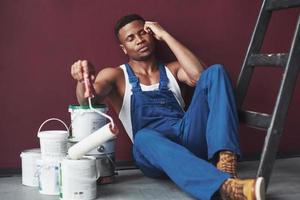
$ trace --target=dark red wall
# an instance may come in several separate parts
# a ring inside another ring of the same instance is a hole
[[[126,1],[118,0],[113,1],[105,0],[32,0],[28,1],[16,0],[0,0],[0,88],[1,94],[0,103],[1,107],[0,134],[0,168],[15,168],[20,167],[20,152],[28,148],[38,147],[39,143],[36,135],[39,125],[49,117],[58,117],[69,123],[68,105],[76,103],[75,92],[75,84],[70,75],[70,67],[73,62],[79,59],[88,59],[100,69],[107,66],[116,66],[126,61],[126,57],[122,53],[113,35],[113,26],[118,18],[129,13],[139,13],[147,19],[157,21],[201,58],[208,64],[223,63],[227,68],[233,81],[236,82],[242,61],[245,54],[260,6],[261,0],[249,1],[232,0],[224,1],[189,1],[173,0],[159,1],[147,0],[143,1],[135,0]],[[247,108],[260,110],[266,112],[271,112],[274,105],[274,98],[278,90],[279,80],[282,74],[280,70],[259,69],[255,74],[253,83],[245,104]],[[288,11],[280,12],[274,16],[264,48],[264,52],[273,51],[287,51],[289,46],[299,10],[293,9]],[[300,90],[298,82],[281,144],[280,152],[300,152],[299,120],[300,116],[299,107]],[[263,133],[241,126],[241,143],[245,156],[261,151]],[[118,139],[117,148],[117,159],[121,161],[130,159],[130,142],[123,129]],[[163,49],[162,53],[166,60],[173,59],[167,49]],[[52,128],[53,125],[45,128]]]

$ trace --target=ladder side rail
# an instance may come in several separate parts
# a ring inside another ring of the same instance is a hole
[[[240,109],[241,108],[248,89],[249,84],[254,70],[252,66],[247,65],[249,57],[253,54],[257,54],[260,50],[261,49],[264,38],[264,36],[267,30],[271,16],[272,12],[270,11],[266,11],[266,8],[268,0],[264,0],[263,4],[260,10],[259,15],[256,22],[254,30],[252,34],[245,58],[243,62],[241,71],[238,78],[236,91],[237,105],[238,109]]]
[[[267,132],[265,143],[263,149],[259,166],[257,173],[257,177],[262,176],[266,179],[266,183],[268,184],[276,157],[277,152],[279,144],[280,137],[283,131],[284,123],[287,116],[289,105],[292,98],[300,68],[300,17],[299,15],[296,28],[290,50],[289,56],[280,87],[279,93],[277,98],[273,113],[270,126]]]

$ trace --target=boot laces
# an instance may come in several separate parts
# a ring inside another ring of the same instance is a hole
[[[247,198],[243,193],[243,189],[244,185],[242,184],[237,183],[234,179],[229,179],[222,185],[221,192],[222,199],[227,200],[247,200]]]
[[[237,171],[236,173],[237,166],[237,162],[236,157],[233,153],[229,152],[222,152],[224,153],[220,153],[219,163],[218,161],[217,166],[217,168],[223,171],[232,174],[236,179],[237,175]]]

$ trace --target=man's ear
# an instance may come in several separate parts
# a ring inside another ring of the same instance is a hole
[[[124,46],[125,45],[120,44],[120,46],[123,51],[125,55],[127,55],[127,51]]]

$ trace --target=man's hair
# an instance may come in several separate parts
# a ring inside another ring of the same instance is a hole
[[[119,40],[119,30],[126,25],[132,22],[132,21],[139,20],[143,22],[144,24],[145,22],[145,21],[140,15],[134,14],[129,14],[131,15],[127,15],[120,18],[115,25],[114,30],[115,35],[118,40]]]

